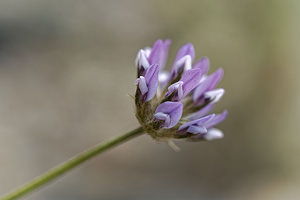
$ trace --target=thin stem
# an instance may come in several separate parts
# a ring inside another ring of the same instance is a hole
[[[141,135],[144,131],[142,127],[139,127],[122,135],[101,144],[99,144],[75,156],[74,157],[58,166],[51,169],[42,175],[36,178],[12,192],[2,197],[1,200],[13,200],[19,198],[28,193],[40,187],[63,174],[66,172],[83,163],[89,159],[119,144],[137,136]]]

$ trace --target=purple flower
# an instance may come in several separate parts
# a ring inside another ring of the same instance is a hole
[[[228,114],[229,113],[225,110],[226,111],[222,111],[224,112],[220,114],[216,114],[212,120],[208,121],[207,125],[206,123],[207,129],[209,129],[220,123],[224,120],[225,120]]]
[[[184,72],[192,68],[192,63],[194,59],[195,55],[195,51],[193,45],[189,43],[187,43],[180,48],[177,54],[173,65],[171,71],[171,79],[175,79],[183,69]]]
[[[195,90],[193,96],[194,101],[197,105],[198,104],[200,103],[204,96],[204,93],[209,91],[213,89],[214,89],[217,84],[222,78],[223,74],[223,70],[221,68],[209,76],[204,79]]]
[[[206,136],[208,134],[209,130],[213,128],[214,126],[223,121],[226,117],[228,113],[229,112],[225,111],[221,114],[213,114],[194,120],[186,123],[179,127],[178,132],[181,134],[192,134],[194,139],[202,139],[206,137],[210,138],[208,139],[213,139],[211,134],[214,133],[216,133],[214,128],[214,132],[211,132],[210,135]]]
[[[179,127],[178,131],[183,134],[189,133],[194,134],[203,134],[207,133],[207,129],[206,124],[207,123],[212,120],[215,116],[215,114],[211,114],[211,115],[206,116],[199,119],[194,120],[186,123]]]
[[[163,121],[162,128],[171,128],[175,126],[179,121],[182,115],[183,110],[183,106],[182,103],[178,102],[172,102],[168,101],[159,105],[156,110],[154,115],[154,119],[157,121]]]
[[[202,69],[203,73],[206,74],[207,74],[208,71],[210,66],[210,62],[208,58],[207,57],[203,57],[197,61],[193,66],[193,68],[198,68]]]
[[[152,48],[151,52],[149,56],[149,63],[152,64],[158,64],[159,68],[160,69],[164,68],[165,65],[167,60],[169,47],[171,43],[171,41],[169,40],[165,40],[165,42],[162,40],[157,40],[154,44]]]
[[[183,98],[189,93],[196,87],[199,85],[201,77],[203,76],[203,72],[202,69],[198,68],[197,68],[186,71],[185,73],[184,73],[179,81],[169,86],[168,89],[167,93],[164,95],[167,97],[171,95],[173,95],[172,100],[176,101],[180,101]]]
[[[174,64],[179,60],[185,56],[188,55],[190,56],[193,61],[195,57],[195,53],[194,46],[190,43],[188,43],[184,45],[178,50],[174,63]]]
[[[142,99],[146,102],[150,101],[156,94],[158,86],[158,65],[151,65],[150,67],[146,69],[145,76],[140,76],[135,82],[135,83],[138,87],[141,93],[142,97]]]
[[[140,75],[143,75],[143,73],[150,65],[148,58],[149,56],[149,52],[150,54],[149,50],[144,49],[146,50],[141,49],[138,53],[135,61],[137,67],[140,72]]]
[[[145,70],[150,66],[156,64],[160,67],[158,68],[161,69],[165,66],[167,60],[169,45],[170,47],[171,42],[170,40],[166,40],[165,42],[162,40],[157,40],[154,44],[152,48],[152,50],[150,47],[143,49],[141,49],[138,53],[135,61],[136,65],[137,66],[139,71],[139,75],[144,75]]]
[[[170,44],[171,40],[157,40],[154,44],[152,48],[147,48],[140,50],[137,56],[136,63],[138,70],[138,78],[135,82],[137,86],[136,99],[136,116],[145,131],[155,139],[168,138],[189,138],[199,140],[211,140],[223,137],[223,132],[213,127],[225,119],[227,115],[227,110],[220,114],[209,114],[215,105],[225,93],[224,89],[220,88],[214,89],[223,76],[223,70],[219,69],[209,76],[206,75],[210,66],[210,60],[206,57],[202,57],[193,64],[195,56],[195,51],[193,45],[188,43],[184,45],[180,48],[170,71],[162,70],[166,64]]]

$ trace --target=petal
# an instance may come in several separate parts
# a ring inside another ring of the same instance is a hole
[[[187,55],[183,57],[182,58],[175,62],[171,70],[171,78],[174,79],[175,79],[182,70],[185,71],[190,70],[192,67],[192,59],[190,55]]]
[[[223,121],[227,117],[228,113],[225,109],[225,111],[223,113],[215,115],[215,117],[206,124],[207,129],[209,129],[213,127]]]
[[[144,52],[146,51],[142,49],[138,52],[135,62],[136,65],[140,70],[141,68],[146,69],[150,66],[147,56],[147,52]]]
[[[151,65],[147,70],[145,74],[146,84],[147,82],[148,91],[147,96],[145,101],[147,102],[148,101],[152,99],[156,94],[158,86],[158,71],[159,73],[158,65]]]
[[[196,134],[203,134],[207,133],[207,131],[206,127],[202,126],[197,126],[193,125],[191,126],[187,129],[188,134],[189,133]]]
[[[164,121],[164,124],[170,124],[170,116],[167,114],[160,112],[156,113],[155,113],[154,117],[155,119]]]
[[[210,141],[212,140],[219,139],[223,138],[224,136],[223,132],[222,131],[218,129],[212,128],[213,129],[209,129],[207,133],[208,134],[203,135],[203,139]]]
[[[177,82],[168,87],[168,90],[165,96],[169,96],[172,94],[177,91],[177,94],[171,99],[175,101],[179,101],[182,99],[187,95],[196,87],[200,84],[200,81],[203,74],[201,70],[202,69],[193,69],[186,71],[182,76],[180,80],[180,81]]]
[[[201,83],[195,90],[193,97],[194,101],[195,102],[199,101],[203,94],[208,91],[214,88],[221,79],[223,75],[223,72],[222,67],[215,72],[209,76],[204,80]]]
[[[186,123],[179,127],[178,131],[179,129],[179,131],[187,128],[193,125],[201,126],[205,124],[209,121],[213,119],[215,116],[215,114],[211,114],[211,115],[206,116],[199,119],[194,120]]]
[[[149,56],[149,62],[152,64],[158,64],[160,69],[162,69],[165,65],[167,60],[169,47],[171,43],[171,40],[166,40],[165,42],[162,40],[157,40],[154,44],[150,55]]]
[[[141,77],[139,78],[135,81],[136,86],[137,84],[140,90],[142,95],[146,94],[148,91],[148,89],[145,78],[143,76],[139,76]]]
[[[197,68],[196,69],[192,69],[187,71],[183,74],[181,79],[179,80],[183,81],[183,97],[181,99],[186,96],[186,95],[200,84],[201,77],[203,76],[203,71],[201,69]]]
[[[221,99],[225,92],[226,91],[222,88],[218,88],[218,89],[211,90],[205,93],[204,94],[204,98],[210,102],[211,104],[215,104],[216,103]]]
[[[203,108],[187,117],[188,118],[191,120],[199,119],[200,118],[208,114],[209,113],[210,113],[213,108],[215,104],[209,104],[207,105]]]
[[[183,106],[181,102],[172,102],[168,101],[159,105],[156,110],[155,113],[156,114],[160,112],[165,114],[169,115],[170,119],[170,121],[169,123],[165,123],[163,124],[163,128],[171,128],[175,126],[179,121],[181,119],[183,108]]]
[[[177,99],[179,99],[183,97],[183,84],[185,84],[181,81],[179,81],[173,84],[168,87],[168,90],[165,95],[167,97],[173,94],[174,93],[176,93],[177,97]]]
[[[146,57],[149,59],[150,54],[152,49],[150,48],[152,47],[145,47],[144,50]]]
[[[183,57],[187,55],[190,55],[192,60],[194,60],[195,54],[194,46],[190,43],[186,43],[188,44],[183,45],[179,50],[176,56],[174,63]]]
[[[207,57],[203,57],[199,59],[193,66],[193,68],[198,68],[202,69],[203,73],[206,74],[207,74],[208,71],[210,66],[210,62],[208,58]]]

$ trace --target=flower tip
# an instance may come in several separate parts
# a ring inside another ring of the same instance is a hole
[[[208,141],[214,140],[216,139],[220,139],[224,137],[224,135],[222,131],[218,129],[214,128],[210,129],[207,133],[207,134],[204,135],[203,138]]]
[[[222,88],[217,88],[219,89],[216,89],[209,91],[204,94],[205,99],[211,103],[216,103],[221,99],[225,92],[226,91]]]
[[[195,50],[194,45],[190,43],[186,43],[184,46],[186,49],[186,54],[188,54],[192,57],[192,61],[195,57]]]
[[[194,51],[194,45],[191,43],[187,43],[183,45],[182,48],[185,48],[190,51]]]
[[[187,55],[190,55],[193,61],[195,57],[195,51],[194,47],[191,43],[187,43],[183,45],[179,50],[176,56],[175,61],[175,62],[183,57]]]
[[[156,40],[153,46],[153,48],[157,46],[163,45],[163,43],[164,43],[162,39],[157,39],[159,40]]]
[[[219,68],[215,73],[219,76],[217,77],[220,77],[221,80],[224,74],[224,72],[223,68]]]
[[[209,70],[210,64],[209,58],[205,56],[205,57],[200,58],[194,65],[193,68],[198,68],[202,69],[202,70],[204,74],[207,74],[208,70]]]
[[[224,119],[228,116],[228,111],[226,110],[225,109],[221,115],[225,118]]]
[[[135,61],[136,66],[140,69],[142,68],[147,69],[150,65],[148,60],[148,56],[150,56],[146,54],[150,54],[149,51],[149,49],[147,50],[140,49],[138,53]]]
[[[165,42],[166,47],[167,46],[171,45],[172,42],[171,39],[166,39]]]

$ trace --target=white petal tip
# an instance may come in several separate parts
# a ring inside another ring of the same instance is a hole
[[[219,89],[216,89],[209,91],[204,94],[205,98],[208,99],[212,100],[211,104],[212,103],[216,103],[221,99],[225,92],[225,90],[221,88],[217,88]]]
[[[222,131],[218,129],[212,128],[213,129],[208,130],[207,135],[206,133],[203,137],[204,139],[209,141],[217,139],[220,139],[224,137],[224,135]]]

